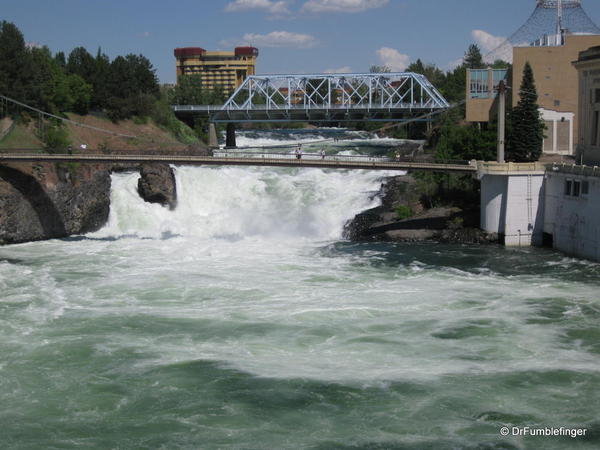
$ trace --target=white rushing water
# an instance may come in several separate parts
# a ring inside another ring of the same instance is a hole
[[[108,226],[85,237],[5,247],[0,255],[0,400],[6,409],[0,417],[0,430],[10,430],[6,438],[35,447],[60,447],[74,441],[97,447],[276,448],[337,448],[332,443],[360,448],[389,448],[406,443],[418,448],[464,448],[473,443],[499,443],[498,427],[506,423],[570,425],[591,423],[600,385],[598,377],[598,266],[544,251],[435,245],[355,244],[340,242],[343,224],[357,213],[379,204],[374,195],[381,183],[382,172],[282,169],[175,167],[179,203],[175,211],[143,202],[137,194],[138,173],[114,174]],[[297,142],[308,137],[302,135],[276,142]]]
[[[318,169],[303,169],[213,168],[179,167],[175,169],[179,202],[175,211],[170,211],[157,205],[148,204],[141,201],[137,192],[138,173],[113,176],[112,205],[108,226],[93,236],[98,237],[133,235],[141,237],[159,237],[166,234],[210,239],[215,238],[242,239],[257,236],[264,238],[314,239],[318,240],[339,239],[344,223],[355,214],[376,204],[378,200],[371,198],[380,186],[382,174],[374,172],[356,172],[326,171]]]

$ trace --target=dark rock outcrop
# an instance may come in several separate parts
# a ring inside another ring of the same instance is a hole
[[[110,172],[106,167],[99,165],[89,165],[81,166],[44,163],[32,165],[28,164],[16,164],[8,166],[0,166],[0,245],[66,237],[70,235],[92,232],[101,228],[108,219],[110,207]]]
[[[357,215],[344,226],[344,238],[354,241],[369,240],[377,240],[374,236],[373,228],[385,223],[394,222],[397,215],[393,210],[396,206],[405,205],[415,212],[421,212],[423,208],[420,202],[420,195],[416,181],[413,177],[407,175],[387,178],[376,195],[381,198],[382,205],[365,211]]]
[[[212,157],[213,155],[213,150],[203,144],[195,144],[188,146],[188,150],[186,154],[192,156],[208,156]]]
[[[490,235],[475,227],[479,216],[476,210],[467,211],[451,206],[426,209],[421,202],[422,193],[417,182],[410,176],[389,177],[382,185],[378,194],[382,202],[381,206],[362,212],[346,224],[344,230],[344,238],[354,241],[403,241],[408,242],[430,240],[447,243],[473,244],[498,242],[498,235]],[[397,210],[400,206],[412,212],[412,217],[401,219]]]
[[[141,177],[138,183],[138,191],[141,198],[150,203],[157,203],[164,206],[168,206],[171,210],[175,209],[177,202],[177,196],[175,176],[170,166],[163,164],[146,164],[141,167],[140,173]]]

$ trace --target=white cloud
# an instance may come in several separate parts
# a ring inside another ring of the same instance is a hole
[[[481,49],[485,53],[490,52],[496,49],[506,41],[506,37],[495,36],[485,31],[476,29],[471,32],[473,38],[477,44]]]
[[[396,71],[401,72],[405,70],[410,63],[410,57],[405,54],[401,54],[398,50],[391,48],[383,47],[376,51],[380,61],[384,66],[389,67],[392,71]]]
[[[352,73],[352,71],[351,67],[348,66],[344,66],[339,68],[333,69],[328,69],[323,73],[330,74],[335,74]]]
[[[446,66],[446,69],[451,71],[455,69],[459,66],[463,64],[464,61],[463,58],[458,58],[458,59],[448,62]]]
[[[235,0],[227,5],[225,9],[226,12],[234,12],[245,11],[255,9],[260,9],[276,15],[287,14],[289,13],[288,5],[288,1],[282,0],[275,1],[273,0]]]
[[[383,7],[389,3],[389,0],[308,0],[302,8],[302,11],[311,13],[334,12],[342,12],[353,13],[362,12],[370,9]]]
[[[243,45],[250,45],[258,47],[285,48],[308,48],[315,47],[318,43],[317,39],[314,36],[306,34],[283,31],[276,31],[266,34],[246,33],[241,39],[229,40],[220,42],[222,46]]]
[[[507,41],[505,37],[495,36],[483,30],[473,30],[471,33],[473,38],[482,51],[485,62],[490,63],[494,62],[497,58],[508,62],[512,62],[512,45]]]

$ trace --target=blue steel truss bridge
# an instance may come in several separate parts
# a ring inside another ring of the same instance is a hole
[[[435,87],[423,75],[409,72],[395,73],[277,75],[249,76],[223,105],[174,105],[173,110],[179,115],[207,115],[212,123],[254,122],[284,122],[303,121],[316,122],[383,121],[387,122],[402,121],[431,113],[448,109],[450,105]]]

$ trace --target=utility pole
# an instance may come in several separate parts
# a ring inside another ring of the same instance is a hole
[[[556,45],[558,46],[562,46],[563,44],[562,34],[563,34],[562,22],[563,14],[563,7],[562,0],[558,0],[557,9],[557,24]]]
[[[504,80],[500,80],[498,88],[498,124],[497,159],[497,163],[505,163],[505,125],[506,103],[506,88]]]

